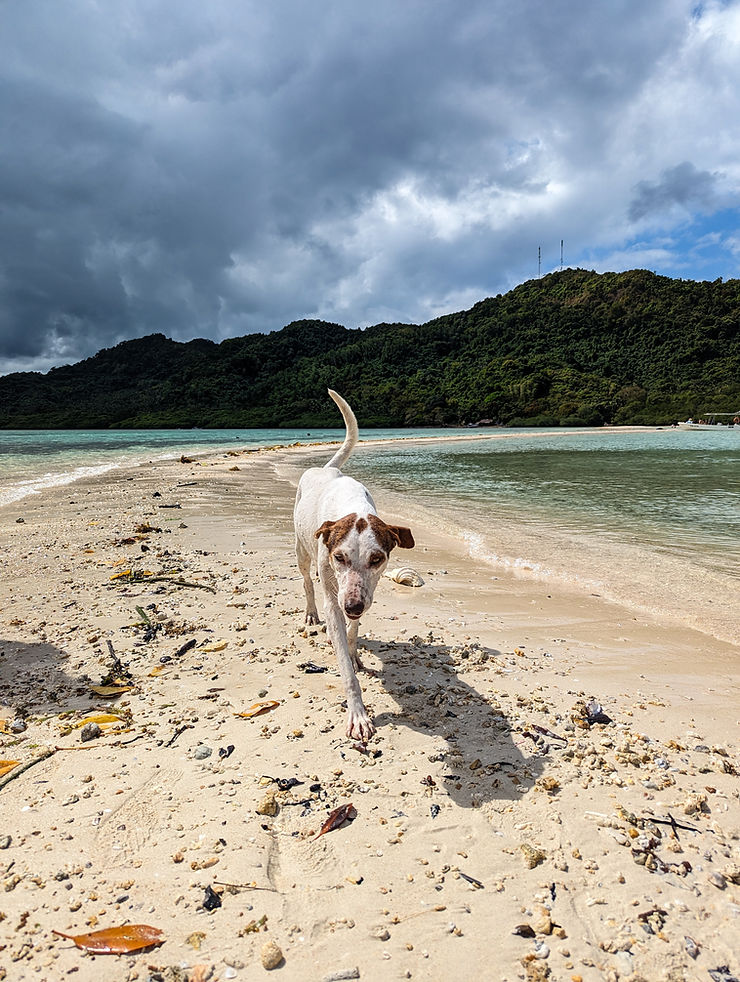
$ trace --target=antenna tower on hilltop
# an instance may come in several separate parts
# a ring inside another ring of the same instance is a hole
[[[538,247],[538,278],[541,278],[541,247],[542,246]]]
[[[564,241],[565,240],[561,239],[560,248],[560,268],[562,271],[563,267],[563,255]]]

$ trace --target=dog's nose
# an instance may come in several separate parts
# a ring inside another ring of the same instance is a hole
[[[345,613],[351,618],[356,619],[360,617],[364,610],[364,604],[360,601],[353,602],[345,603]]]

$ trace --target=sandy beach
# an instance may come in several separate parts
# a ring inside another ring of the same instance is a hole
[[[360,681],[379,732],[364,752],[344,736],[344,696],[332,652],[322,628],[303,628],[303,586],[293,557],[292,486],[274,473],[275,451],[221,454],[138,467],[46,491],[0,511],[0,979],[197,982],[208,979],[371,980],[727,980],[740,975],[740,792],[738,649],[707,635],[643,617],[600,598],[477,567],[456,540],[415,528],[416,548],[398,558],[424,577],[420,589],[383,580],[361,631],[368,673]],[[161,931],[161,944],[130,954],[90,954],[63,936],[141,923]],[[319,836],[330,810],[352,803],[355,818]],[[262,715],[247,714],[262,701],[278,703]]]

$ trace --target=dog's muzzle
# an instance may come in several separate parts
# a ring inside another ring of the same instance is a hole
[[[365,605],[361,602],[354,602],[345,604],[344,609],[347,616],[351,619],[359,619],[364,611]]]

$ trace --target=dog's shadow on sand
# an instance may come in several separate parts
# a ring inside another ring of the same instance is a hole
[[[14,712],[16,716],[22,718],[27,715],[59,712],[75,708],[89,707],[89,685],[85,685],[85,679],[78,679],[70,675],[67,669],[69,662],[67,654],[53,644],[46,642],[26,642],[0,638],[0,707]]]
[[[389,723],[439,737],[440,748],[434,755],[435,762],[442,762],[444,789],[460,807],[476,807],[491,800],[516,800],[530,789],[542,771],[545,758],[538,756],[535,744],[531,744],[532,756],[525,756],[515,742],[525,745],[528,738],[525,732],[518,731],[493,693],[488,698],[461,678],[458,669],[463,668],[479,672],[482,683],[503,656],[500,652],[477,645],[451,647],[433,640],[413,638],[408,642],[391,643],[361,638],[360,646],[382,662],[381,683],[402,708],[396,713],[386,712],[375,716],[374,721],[380,733]]]

